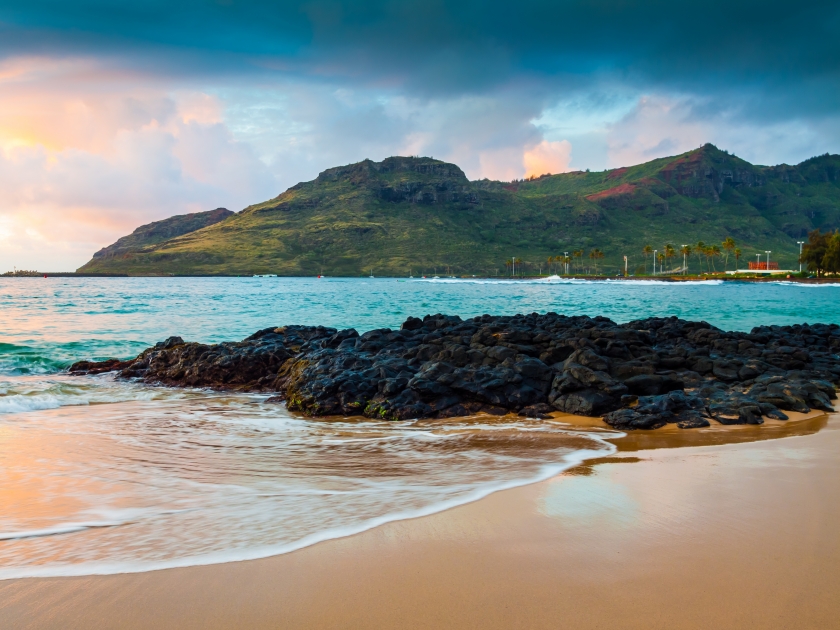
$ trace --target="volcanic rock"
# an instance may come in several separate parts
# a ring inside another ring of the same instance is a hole
[[[272,393],[271,401],[285,402],[289,409],[311,416],[356,415],[393,420],[462,416],[481,412],[545,418],[554,411],[600,417],[609,425],[621,430],[654,429],[673,422],[682,429],[709,426],[710,419],[722,424],[761,424],[764,418],[787,420],[785,412],[832,411],[840,376],[840,325],[759,326],[748,333],[723,331],[707,323],[668,318],[651,318],[618,325],[607,318],[534,313],[514,316],[481,316],[467,320],[442,314],[408,318],[398,330],[384,328],[363,333],[316,326],[268,327],[239,342],[212,344],[188,343],[174,336],[146,350],[133,360],[81,361],[71,366],[70,372],[92,374],[118,370],[118,378],[133,378],[157,384]]]

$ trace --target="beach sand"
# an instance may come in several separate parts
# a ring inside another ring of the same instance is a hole
[[[0,581],[0,628],[581,628],[840,628],[840,414],[795,419],[790,422],[699,431],[663,430],[633,433],[618,441],[619,453],[577,467],[545,482],[497,493],[478,502],[419,519],[391,523],[355,536],[322,543],[290,554],[254,561],[114,576]]]

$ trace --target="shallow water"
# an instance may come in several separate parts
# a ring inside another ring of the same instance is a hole
[[[262,403],[263,397],[114,385],[108,377],[96,377],[90,391],[110,391],[122,402],[6,415],[0,421],[0,578],[121,572],[261,557],[291,550],[329,538],[351,534],[391,520],[422,515],[474,500],[497,490],[547,478],[590,456],[609,454],[615,449],[593,432],[513,417],[394,423],[347,419],[328,421],[292,417],[282,406]],[[84,390],[85,385],[67,378],[66,386]]]
[[[840,287],[785,284],[605,282],[359,279],[145,278],[117,279],[3,278],[0,287],[0,578],[118,572],[266,556],[371,527],[381,522],[428,513],[478,498],[496,490],[545,478],[587,457],[609,455],[615,447],[603,440],[610,432],[511,418],[385,423],[358,419],[312,420],[296,417],[259,396],[167,389],[114,381],[110,376],[72,377],[61,372],[71,361],[83,358],[129,357],[173,333],[198,342],[240,339],[263,327],[295,323],[368,329],[398,326],[407,316],[441,312],[467,316],[539,311],[607,316],[619,322],[653,315],[703,319],[723,328],[747,330],[758,324],[840,322]]]
[[[291,324],[318,324],[340,328],[355,327],[359,332],[382,327],[397,327],[408,317],[436,313],[457,314],[464,318],[484,314],[509,314],[553,311],[570,315],[602,315],[621,323],[642,317],[675,315],[686,319],[703,320],[727,330],[748,330],[757,325],[811,322],[840,323],[840,285],[808,285],[788,283],[742,283],[715,281],[676,283],[640,281],[593,282],[563,279],[524,281],[471,280],[262,278],[0,278],[0,373],[50,373],[80,358],[127,358],[169,335],[181,335],[184,339],[210,342],[241,339],[263,327]]]

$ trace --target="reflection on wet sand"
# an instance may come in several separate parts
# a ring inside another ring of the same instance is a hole
[[[679,429],[674,423],[653,431],[631,431],[620,437],[604,437],[616,446],[619,452],[624,452],[655,449],[720,445],[751,442],[814,434],[823,429],[828,423],[829,414],[819,411],[813,411],[807,414],[792,412],[786,412],[791,418],[787,421],[765,419],[764,425],[724,425],[714,424],[708,428],[688,429]],[[599,418],[559,414],[554,414],[554,421],[564,425],[589,429],[596,428],[611,429]],[[595,460],[589,460],[588,465],[592,464]]]
[[[262,560],[132,574],[75,578],[0,581],[0,619],[10,627],[52,629],[104,627],[137,628],[336,628],[425,628],[540,629],[705,630],[709,628],[822,629],[837,627],[840,512],[840,414],[795,420],[783,427],[723,427],[706,435],[743,439],[741,443],[603,455],[547,481],[497,493],[482,500],[422,518],[390,522],[372,530]],[[797,434],[797,439],[759,439]],[[663,433],[636,434],[658,440]]]

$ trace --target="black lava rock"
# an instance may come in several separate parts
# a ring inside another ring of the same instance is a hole
[[[356,415],[396,420],[426,417],[455,417],[482,412],[544,418],[554,411],[591,416],[601,414],[609,425],[623,430],[654,429],[675,422],[681,429],[708,426],[711,419],[723,424],[761,424],[764,418],[787,419],[786,411],[831,410],[840,378],[840,327],[834,324],[758,327],[748,333],[723,331],[705,323],[669,318],[652,318],[619,325],[605,318],[536,313],[506,317],[482,316],[467,320],[454,316],[409,317],[398,330],[380,329],[364,333],[314,326],[268,327],[239,342],[212,344],[187,343],[173,336],[128,361],[78,362],[69,369],[78,374],[117,370],[121,378],[138,378],[150,383],[274,393],[270,401],[285,401],[289,409],[315,416]]]

